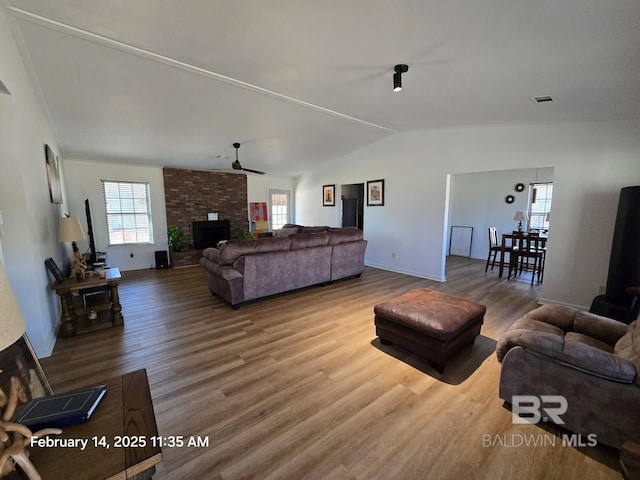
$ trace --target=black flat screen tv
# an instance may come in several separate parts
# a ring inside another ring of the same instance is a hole
[[[89,247],[90,253],[88,253],[88,262],[90,266],[97,261],[96,249],[95,242],[92,225],[91,213],[89,201],[88,199],[85,199],[85,210],[88,229]]]

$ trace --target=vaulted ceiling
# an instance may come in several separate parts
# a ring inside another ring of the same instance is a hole
[[[640,2],[633,0],[237,0],[160,1],[156,0],[3,0],[14,33],[65,158],[203,169],[228,169],[234,154],[232,142],[241,142],[240,158],[242,165],[280,176],[296,175],[399,131],[494,125],[584,121],[640,117]],[[408,63],[401,93],[392,92],[393,65]],[[532,97],[551,96],[554,101],[537,104]]]

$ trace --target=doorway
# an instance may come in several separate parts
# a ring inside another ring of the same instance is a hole
[[[364,183],[360,183],[358,184],[349,184],[341,186],[341,227],[355,227],[363,231],[364,203]]]
[[[537,196],[536,209],[532,208],[532,193],[527,191],[527,184],[532,191],[538,185],[553,186],[554,166],[541,166],[506,170],[462,173],[449,175],[447,206],[445,218],[443,265],[450,255],[457,256],[455,252],[450,251],[450,247],[455,241],[454,237],[459,227],[472,228],[472,238],[468,240],[469,245],[464,256],[482,261],[482,275],[489,250],[489,227],[496,227],[499,235],[506,233],[510,233],[518,228],[519,221],[515,220],[516,214],[522,212],[526,213],[530,220],[523,223],[523,229],[536,228],[542,230],[549,230],[549,211],[551,207],[551,197],[539,190]]]

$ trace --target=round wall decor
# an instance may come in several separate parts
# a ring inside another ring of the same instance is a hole
[[[508,204],[512,204],[515,200],[515,197],[512,195],[507,195],[505,198],[505,202]]]
[[[526,186],[522,183],[517,183],[515,186],[515,190],[516,192],[520,192],[524,191],[525,187]]]

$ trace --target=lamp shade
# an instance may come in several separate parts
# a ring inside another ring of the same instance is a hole
[[[85,239],[85,235],[77,217],[73,216],[67,217],[61,217],[59,223],[59,242],[73,242]]]
[[[26,324],[23,316],[1,261],[0,264],[0,352],[14,343],[22,336],[26,329]]]
[[[528,216],[526,212],[522,211],[517,211],[514,217],[514,221],[526,221],[528,220]]]

